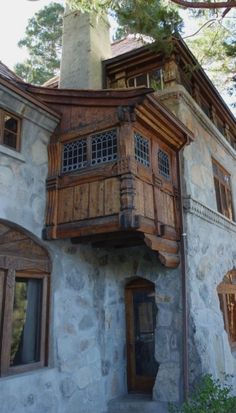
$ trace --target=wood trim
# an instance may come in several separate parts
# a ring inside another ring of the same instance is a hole
[[[49,107],[45,105],[42,101],[40,101],[36,98],[30,94],[26,92],[22,89],[27,87],[27,84],[21,83],[19,83],[19,86],[17,85],[12,84],[11,82],[4,79],[0,76],[0,84],[11,90],[28,101],[34,104],[50,114],[51,115],[58,120],[60,120],[61,116],[61,114],[53,110]]]
[[[50,260],[46,250],[39,245],[16,226],[16,228],[11,224],[9,227],[7,222],[1,220],[0,224],[1,228],[0,243],[1,248],[0,263],[0,276],[5,279],[1,283],[3,291],[0,297],[0,330],[1,334],[0,347],[0,375],[3,376],[20,372],[28,371],[36,368],[45,366],[47,358],[48,332],[49,290],[49,281],[51,266]],[[10,359],[12,336],[12,328],[14,305],[14,297],[16,281],[17,278],[22,278],[30,280],[34,279],[38,279],[42,280],[42,301],[40,302],[41,314],[41,324],[39,341],[40,349],[39,353],[40,358],[39,362],[16,366],[10,366]]]
[[[144,393],[150,393],[154,384],[155,377],[151,377],[141,376],[136,373],[135,350],[135,327],[133,305],[134,307],[133,297],[133,293],[137,291],[148,291],[155,292],[155,285],[151,282],[147,280],[143,279],[135,279],[128,284],[125,288],[125,299],[126,321],[126,335],[127,357],[127,377],[128,391],[131,392],[136,391]]]
[[[10,361],[10,350],[11,346],[12,328],[13,305],[14,301],[15,281],[15,271],[13,268],[9,268],[7,272],[6,277],[4,296],[4,300],[3,323],[3,331],[1,349],[1,376],[7,375],[9,369]]]
[[[14,150],[18,152],[20,151],[21,141],[21,130],[22,118],[15,114],[7,110],[3,109],[0,108],[0,144],[1,144],[12,150]],[[4,143],[4,133],[6,129],[5,126],[5,122],[4,118],[6,114],[7,115],[16,120],[17,124],[17,131],[15,132],[8,130],[15,136],[16,140],[16,144],[15,147],[8,145]]]

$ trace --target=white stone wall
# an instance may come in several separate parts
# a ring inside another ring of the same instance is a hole
[[[46,192],[45,189],[45,180],[47,176],[47,146],[50,137],[56,126],[58,119],[25,99],[25,98],[2,86],[0,92],[0,106],[4,109],[17,115],[22,118],[21,141],[21,151],[17,152],[0,145],[0,217],[9,220],[18,224],[32,232],[39,237],[41,237],[42,225],[44,221]]]
[[[233,376],[230,380],[236,394],[236,355],[231,350],[227,335],[224,329],[223,317],[220,308],[216,288],[228,271],[236,267],[236,223],[229,220],[217,212],[216,198],[213,179],[212,158],[216,159],[231,175],[232,192],[234,211],[236,211],[236,152],[229,144],[189,95],[181,85],[160,93],[161,100],[195,133],[195,141],[185,148],[182,159],[182,177],[184,194],[185,216],[185,231],[187,235],[187,281],[189,304],[189,316],[190,376],[192,383],[198,375],[208,372],[223,380],[225,373]]]

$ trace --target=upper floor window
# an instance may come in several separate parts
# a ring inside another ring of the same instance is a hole
[[[150,165],[150,156],[149,141],[148,139],[143,137],[140,133],[136,132],[135,132],[134,136],[135,142],[135,159],[142,164],[147,167],[151,166]]]
[[[2,144],[12,149],[19,151],[20,147],[20,119],[14,115],[4,110],[0,109],[0,144]]]
[[[220,308],[223,314],[224,322],[225,329],[228,335],[231,347],[236,348],[236,270],[232,270],[225,276],[223,282],[218,285],[217,290],[218,295],[220,303]]]
[[[62,172],[68,172],[76,170],[83,168],[87,166],[87,141],[84,139],[80,139],[82,140],[77,140],[73,142],[68,143],[64,145],[63,156],[63,161]]]
[[[213,162],[213,167],[214,183],[216,196],[217,210],[228,218],[232,220],[233,218],[233,212],[232,197],[230,179],[230,174],[220,165],[214,159]]]
[[[170,178],[170,162],[169,155],[165,152],[163,150],[159,149],[158,152],[158,168],[159,174],[163,176],[165,179],[169,180]]]
[[[142,73],[132,77],[128,78],[127,83],[129,88],[130,87],[150,87],[154,89],[155,90],[161,90],[164,88],[163,75],[163,70],[161,67],[150,72]]]
[[[104,132],[102,132],[92,136],[91,146],[92,150],[92,156],[91,163],[92,165],[96,165],[102,163],[112,161],[117,159],[117,136],[116,131],[115,129]]]
[[[109,130],[92,135],[85,139],[78,139],[72,142],[66,143],[63,149],[62,172],[70,172],[74,171],[79,170],[88,166],[93,166],[108,162],[113,161],[117,159],[117,133],[116,129]]]
[[[47,341],[48,305],[49,299],[49,274],[50,266],[49,259],[46,252],[25,234],[11,228],[0,223],[1,234],[0,241],[2,237],[0,257],[0,375],[3,376],[32,369],[46,365]],[[13,247],[7,242],[5,246],[4,239],[5,233],[12,238],[16,240]],[[22,248],[22,242],[24,246],[24,252]],[[18,259],[12,259],[15,255]]]

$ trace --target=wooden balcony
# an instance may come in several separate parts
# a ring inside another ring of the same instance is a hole
[[[49,90],[48,95],[44,92],[44,100],[62,113],[61,127],[52,138],[48,151],[49,155],[49,175],[47,181],[47,198],[46,224],[43,236],[48,240],[70,238],[74,244],[88,242],[100,247],[123,247],[145,244],[153,250],[158,252],[161,262],[168,267],[176,267],[179,262],[178,250],[179,230],[179,194],[177,164],[177,152],[192,138],[191,133],[158,102],[149,89],[128,89],[130,90],[86,92],[73,91],[69,102],[64,90]]]

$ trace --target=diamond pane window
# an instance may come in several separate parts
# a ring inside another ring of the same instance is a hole
[[[91,147],[92,150],[91,165],[96,165],[107,162],[113,161],[117,159],[117,134],[116,129],[113,129],[108,131],[102,132],[92,136],[92,140]]]
[[[170,178],[170,165],[169,158],[168,154],[160,149],[158,151],[158,168],[159,174],[163,176],[165,179],[169,180]]]
[[[145,138],[140,134],[136,132],[135,132],[134,136],[135,140],[135,159],[142,164],[147,167],[151,166],[150,165],[149,145],[149,140]]]
[[[87,166],[87,142],[84,138],[83,140],[78,140],[64,145],[63,156],[63,163],[62,172],[69,172],[78,170]]]

